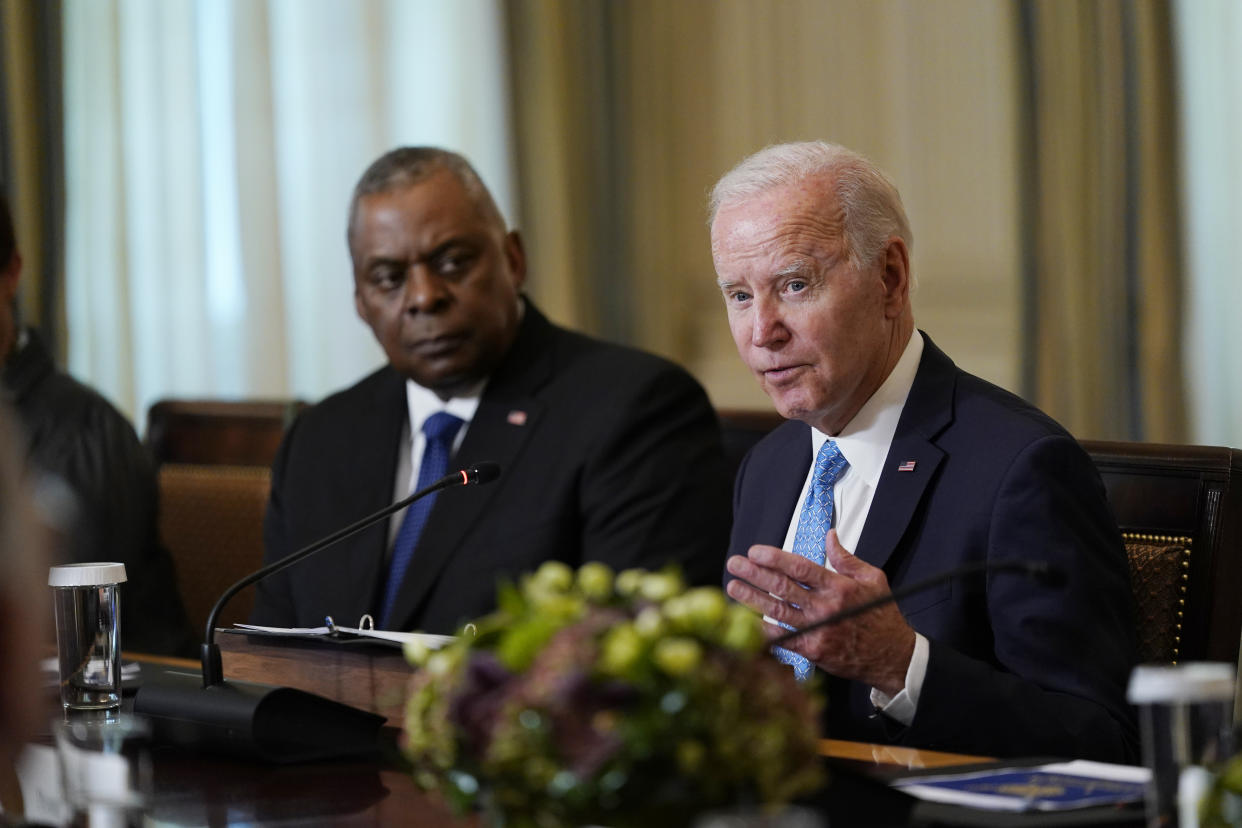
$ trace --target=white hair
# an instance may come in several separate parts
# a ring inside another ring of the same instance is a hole
[[[909,250],[913,250],[913,238],[900,196],[894,184],[876,165],[864,156],[840,145],[819,141],[773,144],[747,157],[724,175],[711,190],[708,203],[710,225],[722,207],[757,196],[777,187],[808,179],[821,177],[830,179],[842,217],[842,228],[848,257],[855,267],[861,268],[869,265],[882,253],[888,240],[894,236],[901,238]]]

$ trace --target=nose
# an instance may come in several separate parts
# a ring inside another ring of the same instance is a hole
[[[417,263],[410,267],[405,286],[405,311],[412,313],[423,313],[432,314],[442,311],[451,301],[452,295],[445,281],[423,264]]]
[[[752,304],[751,323],[751,344],[756,347],[767,348],[777,347],[788,339],[789,333],[784,323],[777,305],[765,297],[755,297]]]

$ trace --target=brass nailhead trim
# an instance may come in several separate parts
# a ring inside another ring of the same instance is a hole
[[[1187,583],[1189,579],[1190,558],[1192,550],[1192,538],[1184,536],[1177,536],[1139,533],[1133,532],[1122,532],[1123,540],[1138,542],[1177,545],[1182,547],[1181,573],[1177,588],[1179,595],[1184,596],[1178,599],[1178,607],[1184,607],[1187,590]],[[1175,631],[1172,652],[1173,657],[1172,663],[1177,665],[1180,654],[1180,649],[1182,626],[1181,620],[1184,616],[1184,611],[1180,610],[1177,613],[1178,622],[1175,626]]]

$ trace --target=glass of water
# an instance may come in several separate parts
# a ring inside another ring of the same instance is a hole
[[[94,711],[114,714],[121,705],[120,627],[120,607],[119,584],[126,581],[125,566],[120,563],[87,563],[56,566],[50,569],[48,586],[52,586],[59,665],[60,695],[67,715],[75,711]]]

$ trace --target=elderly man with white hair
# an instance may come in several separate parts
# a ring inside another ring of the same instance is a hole
[[[827,689],[830,736],[991,755],[1054,755],[1126,762],[1137,760],[1137,732],[1123,690],[1135,657],[1133,609],[1124,550],[1098,474],[1086,453],[1062,427],[1025,401],[960,369],[915,326],[910,298],[912,234],[896,188],[873,163],[840,145],[812,142],[772,146],[744,160],[718,182],[711,196],[711,243],[718,280],[738,352],[782,415],[791,419],[754,447],[739,471],[727,578],[729,595],[766,615],[772,637],[933,575],[961,568],[974,570],[890,605],[794,638],[776,652],[801,676],[824,673]],[[1063,571],[1067,584],[1046,585],[1005,564],[1017,559]]]

